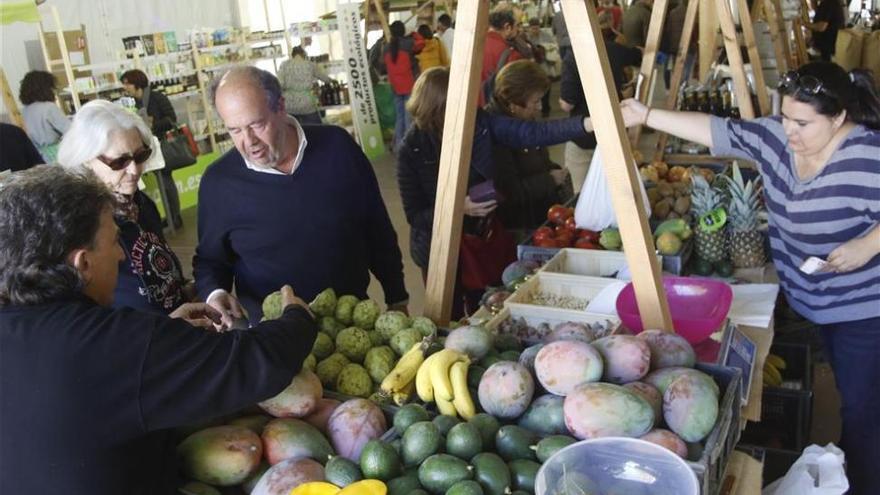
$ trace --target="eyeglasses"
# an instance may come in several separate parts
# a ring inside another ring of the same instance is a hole
[[[796,71],[789,71],[783,75],[778,84],[778,89],[785,91],[795,92],[802,91],[810,96],[814,96],[820,93],[826,93],[823,83],[816,77],[809,75],[802,76]]]
[[[147,161],[152,154],[152,149],[146,146],[133,153],[125,154],[113,159],[101,155],[96,158],[113,170],[118,171],[124,169],[133,161],[138,165]]]

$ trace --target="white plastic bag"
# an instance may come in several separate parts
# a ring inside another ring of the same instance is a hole
[[[845,493],[849,487],[844,467],[845,453],[833,444],[829,443],[825,448],[814,444],[807,447],[791,467],[784,477],[775,481],[762,490],[762,495],[837,495]]]
[[[598,147],[593,154],[589,170],[579,195],[574,217],[578,228],[600,231],[608,227],[616,227],[618,224],[612,204],[610,191],[607,181],[603,163]],[[647,216],[650,217],[651,211],[644,184],[639,178],[639,182]],[[638,167],[634,162],[632,167]]]

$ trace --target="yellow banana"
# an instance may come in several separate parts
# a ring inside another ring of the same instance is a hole
[[[404,389],[409,383],[413,381],[419,368],[422,364],[424,360],[424,349],[421,342],[416,344],[402,356],[390,373],[385,378],[380,386],[383,391],[390,394]]]
[[[452,384],[454,394],[453,403],[458,413],[463,419],[468,420],[476,414],[474,403],[467,385],[467,375],[469,363],[462,361],[458,361],[453,363],[450,369],[450,380]]]
[[[441,414],[450,416],[457,417],[457,411],[453,403],[450,401],[445,400],[440,397],[435,395],[435,401],[438,408]]]
[[[766,357],[766,362],[772,364],[776,369],[781,370],[785,370],[787,366],[786,361],[778,355],[772,354],[768,354],[767,359]]]
[[[769,386],[778,387],[782,385],[782,380],[781,376],[777,370],[771,366],[765,366],[762,374],[764,382]]]
[[[449,402],[453,401],[454,393],[449,376],[449,371],[452,364],[465,359],[465,355],[451,349],[445,349],[438,352],[433,360],[429,369],[431,382],[434,390],[435,401],[439,398]]]
[[[417,395],[422,401],[427,403],[434,401],[434,394],[433,387],[430,376],[430,367],[437,354],[435,353],[428,357],[423,363],[418,370],[415,381]]]
[[[415,388],[415,382],[411,381],[402,389],[391,394],[393,402],[398,406],[402,406],[409,402]]]

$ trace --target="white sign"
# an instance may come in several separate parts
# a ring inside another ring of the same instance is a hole
[[[384,153],[384,147],[381,128],[369,72],[369,67],[364,38],[361,33],[361,2],[355,3],[339,3],[337,9],[337,17],[342,38],[352,113],[357,132],[363,149],[368,158],[373,159]]]

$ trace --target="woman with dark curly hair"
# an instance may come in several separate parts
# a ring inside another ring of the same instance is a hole
[[[44,71],[31,71],[26,74],[20,84],[19,99],[23,105],[22,114],[26,130],[31,140],[40,152],[46,163],[52,163],[56,161],[57,148],[62,136],[70,126],[70,120],[55,103],[55,91],[56,83],[55,78],[51,73]]]

